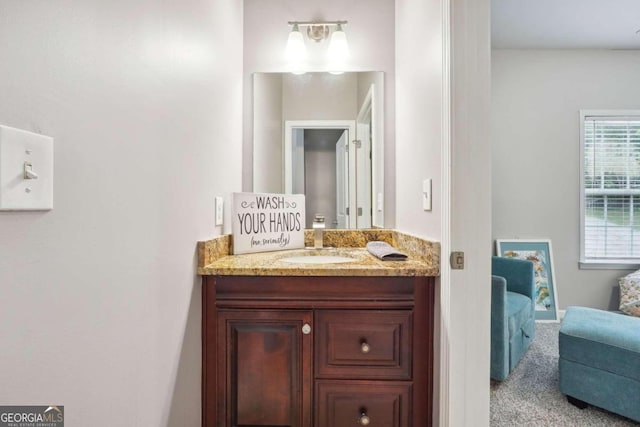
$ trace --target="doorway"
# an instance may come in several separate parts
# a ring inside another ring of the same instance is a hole
[[[363,144],[358,138],[355,120],[314,120],[312,121],[285,121],[284,175],[285,193],[292,194],[306,194],[306,227],[311,229],[311,223],[315,214],[323,214],[328,228],[371,228],[371,152],[370,143]],[[371,127],[363,126],[362,132]]]

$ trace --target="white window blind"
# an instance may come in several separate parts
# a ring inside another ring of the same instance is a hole
[[[582,262],[610,261],[640,263],[640,111],[639,114],[609,115],[592,115],[584,114],[582,120],[583,152],[582,201],[583,205],[582,230]]]

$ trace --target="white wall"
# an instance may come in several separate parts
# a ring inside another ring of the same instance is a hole
[[[552,242],[558,301],[561,309],[571,305],[580,305],[598,308],[610,308],[613,287],[617,285],[617,279],[629,272],[620,270],[582,270],[578,269],[579,249],[579,143],[579,109],[640,109],[640,51],[570,50],[494,50],[492,54],[492,87],[493,227],[493,238],[549,238]]]
[[[355,120],[358,111],[357,106],[357,85],[358,75],[354,73],[347,73],[340,75],[333,75],[326,73],[309,73],[302,75],[284,74],[282,78],[283,120]]]
[[[282,150],[283,133],[282,122],[283,106],[282,75],[275,73],[254,73],[253,86],[256,101],[253,105],[253,119],[254,123],[253,132],[254,143],[253,172],[253,192],[279,193],[284,191],[282,172],[284,168]]]
[[[395,152],[396,196],[396,229],[435,240],[440,240],[441,224],[440,220],[441,208],[441,151],[440,144],[442,132],[441,128],[442,106],[442,26],[439,0],[396,0],[396,148]],[[429,212],[423,210],[422,201],[422,181],[427,178],[433,178],[433,209]]]
[[[443,56],[443,30],[440,0],[396,0],[396,123],[395,182],[396,226],[398,230],[436,241],[442,241],[441,218],[442,199],[440,195],[442,154],[441,149],[442,128]],[[439,282],[436,294],[434,365],[434,425],[444,425],[441,420],[447,416],[440,413],[442,399],[440,378],[441,362],[439,349],[441,321]],[[422,205],[422,181],[426,178],[433,178],[433,211],[425,212]]]
[[[0,213],[0,338],[2,342],[0,373],[0,403],[5,404],[64,404],[68,425],[200,426],[200,282],[195,273],[195,244],[222,231],[213,227],[213,197],[241,188],[242,4],[236,0],[218,0],[104,2],[96,0],[43,2],[28,0],[0,1],[0,123],[39,132],[55,137],[54,211]]]
[[[310,2],[295,0],[244,0],[244,71],[245,91],[244,95],[245,111],[243,154],[243,190],[250,191],[252,181],[252,124],[249,120],[252,102],[251,72],[283,72],[288,71],[284,50],[290,29],[286,21],[323,20],[347,20],[348,24],[344,28],[347,35],[351,55],[346,65],[346,71],[381,71],[385,73],[385,122],[384,126],[385,150],[385,225],[391,227],[395,224],[395,41],[395,16],[393,0],[327,0],[320,2]],[[309,66],[315,71],[329,71],[321,54],[327,46],[323,44],[316,46],[308,45],[312,54]]]

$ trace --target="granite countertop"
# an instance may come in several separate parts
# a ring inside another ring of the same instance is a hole
[[[439,276],[439,243],[425,240],[391,230],[326,230],[324,239],[325,245],[330,245],[334,248],[314,249],[301,249],[233,255],[231,235],[221,236],[212,240],[198,243],[198,275],[274,276]],[[370,254],[364,247],[368,241],[386,241],[408,256],[407,261],[383,261]],[[353,258],[353,262],[318,264],[308,264],[286,262],[283,258],[317,255],[337,256]],[[306,245],[311,246],[312,234],[308,231],[305,235]]]

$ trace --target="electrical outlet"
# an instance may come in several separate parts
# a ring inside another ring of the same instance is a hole
[[[218,196],[219,197],[215,197],[215,226],[219,226],[223,225],[223,205],[224,203],[223,198]]]
[[[431,211],[432,209],[432,180],[430,179],[425,179],[423,182],[423,210],[426,211]]]

